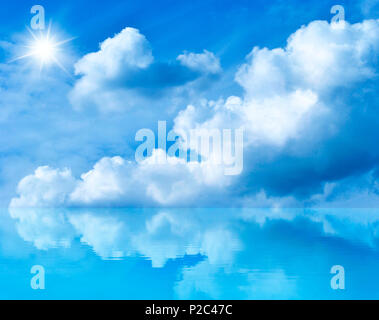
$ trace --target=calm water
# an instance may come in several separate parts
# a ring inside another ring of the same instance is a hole
[[[3,209],[0,216],[0,298],[65,299],[285,299],[379,299],[379,234],[379,210],[368,209],[272,210],[250,209],[29,209],[11,210]],[[33,265],[42,265],[46,273],[46,290],[32,290],[30,284],[32,276],[30,270]],[[342,265],[345,270],[345,290],[331,290],[332,265]]]

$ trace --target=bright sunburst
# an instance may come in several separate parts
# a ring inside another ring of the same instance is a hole
[[[56,59],[56,56],[55,58],[57,48],[56,47],[56,43],[49,39],[38,39],[31,47],[31,54],[44,63],[47,63]]]
[[[25,46],[28,50],[26,54],[16,58],[11,61],[15,61],[31,57],[36,59],[40,65],[40,71],[45,66],[53,63],[59,66],[63,71],[67,72],[60,62],[58,58],[58,53],[62,50],[61,46],[66,43],[74,39],[74,38],[67,39],[62,41],[56,41],[54,36],[51,35],[51,25],[50,25],[45,35],[41,32],[37,36],[33,31],[28,28],[29,31],[33,39],[30,45]]]

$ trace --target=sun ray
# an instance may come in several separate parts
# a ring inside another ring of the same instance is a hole
[[[68,72],[68,71],[59,61],[59,60],[54,57],[53,58],[54,62],[58,65],[58,67],[68,75],[71,77],[73,76]]]
[[[22,56],[15,58],[9,61],[8,63],[10,63],[20,60],[33,56],[33,53],[30,53],[26,54]]]
[[[56,43],[56,46],[59,46],[63,44],[67,43],[76,39],[78,38],[76,37],[71,37],[73,38],[69,38]]]
[[[50,19],[47,32],[47,39],[49,39],[51,30],[51,24],[52,24]]]
[[[32,36],[35,41],[39,40],[38,39],[37,37],[31,29],[27,26],[28,27],[26,27],[29,32]]]

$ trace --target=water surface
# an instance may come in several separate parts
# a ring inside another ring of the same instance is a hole
[[[379,299],[379,278],[377,274],[379,267],[378,233],[379,209],[277,209],[273,210],[257,209],[182,209],[2,209],[0,218],[0,299],[223,299]],[[32,290],[30,283],[32,276],[30,270],[33,265],[42,265],[46,273],[45,290]],[[331,268],[335,265],[343,266],[345,273],[345,290],[335,290],[331,288]]]

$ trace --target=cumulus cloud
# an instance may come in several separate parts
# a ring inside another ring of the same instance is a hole
[[[20,181],[17,191],[19,196],[11,200],[10,207],[43,207],[113,205],[140,206],[157,206],[189,205],[196,200],[200,204],[208,198],[211,193],[218,194],[230,183],[230,179],[224,175],[223,166],[218,166],[205,162],[187,162],[183,159],[168,156],[162,149],[154,149],[152,156],[138,164],[120,157],[104,158],[95,164],[93,169],[81,175],[81,179],[74,179],[69,170],[61,170],[44,167],[38,168],[33,175],[29,175]],[[159,160],[166,156],[167,162],[160,164]]]
[[[20,197],[12,199],[10,205],[12,207],[57,207],[64,206],[68,200],[67,196],[71,190],[75,187],[75,179],[71,176],[71,171],[67,169],[61,170],[54,169],[44,166],[36,169],[33,175],[27,176],[20,181],[17,191]]]
[[[202,54],[193,56],[190,60],[183,58],[187,63],[171,63],[155,62],[149,43],[145,37],[136,29],[127,27],[113,37],[107,39],[100,44],[100,50],[86,55],[75,64],[75,73],[80,77],[76,82],[74,87],[70,94],[70,100],[74,108],[96,107],[102,111],[117,111],[139,109],[152,109],[155,105],[160,111],[174,107],[183,99],[188,97],[194,89],[192,82],[202,77],[199,72],[212,73],[218,72],[220,68],[218,59],[211,53],[207,51]]]
[[[137,165],[118,157],[111,159],[103,159],[89,172],[83,175],[77,187],[70,196],[72,201],[79,204],[108,203],[131,205],[135,204],[144,205],[176,205],[189,204],[196,199],[201,200],[204,195],[202,193],[212,192],[211,189],[220,190],[228,183],[223,175],[222,166],[214,167],[205,163],[192,162],[188,163],[175,157],[168,157],[162,149],[155,149],[151,157]],[[158,159],[166,156],[168,161],[164,164],[159,164]]]
[[[241,66],[236,75],[236,80],[245,90],[244,100],[231,96],[224,104],[213,109],[213,114],[205,122],[199,124],[188,118],[188,112],[202,113],[202,107],[194,111],[192,105],[187,112],[183,112],[176,118],[176,123],[187,122],[187,126],[227,127],[231,126],[238,127],[242,126],[249,132],[248,141],[260,144],[265,143],[282,145],[291,138],[299,137],[302,128],[307,121],[313,121],[315,115],[334,107],[327,98],[329,93],[341,86],[348,87],[355,83],[376,78],[376,54],[379,50],[378,21],[371,20],[358,24],[351,25],[346,23],[343,27],[321,21],[313,22],[306,27],[301,28],[289,37],[287,47],[272,50],[255,47],[247,57],[247,62]],[[180,130],[179,124],[176,130]]]
[[[75,106],[79,106],[92,104],[100,107],[113,109],[119,107],[116,105],[112,106],[112,100],[118,100],[121,93],[126,99],[122,101],[129,101],[131,96],[126,92],[117,92],[121,90],[102,90],[102,87],[108,82],[115,83],[122,81],[122,77],[126,74],[133,72],[135,70],[147,68],[153,61],[152,53],[146,38],[140,34],[138,30],[133,28],[126,28],[112,38],[109,38],[100,44],[100,50],[86,55],[75,64],[75,73],[81,76],[70,95],[71,102]],[[101,106],[106,103],[108,106]]]
[[[275,195],[285,195],[301,188],[303,193],[321,191],[323,183],[354,174],[356,170],[372,170],[379,155],[372,139],[367,140],[367,131],[376,130],[378,119],[375,114],[377,99],[374,94],[378,79],[377,74],[378,62],[376,58],[379,50],[379,20],[368,20],[355,24],[344,22],[330,24],[324,21],[315,21],[301,28],[289,37],[286,48],[267,49],[255,47],[247,57],[245,63],[239,68],[235,78],[244,90],[244,95],[240,97],[232,96],[224,100],[212,101],[205,105],[189,106],[178,114],[174,121],[174,129],[179,133],[194,128],[200,129],[213,128],[245,128],[245,150],[248,166],[245,170],[247,183],[250,189],[258,193],[262,189]],[[360,163],[355,161],[357,154],[364,154],[368,162]],[[338,169],[338,164],[345,160],[345,166]],[[362,141],[364,141],[366,151],[362,151]],[[336,155],[336,148],[340,149],[340,155]],[[353,138],[347,143],[348,136]],[[345,172],[338,172],[343,168]],[[296,182],[288,184],[291,180]]]
[[[148,67],[153,61],[152,52],[146,39],[137,29],[131,28],[126,28],[112,38],[109,38],[100,44],[100,51],[85,55],[81,60],[77,62],[75,70],[76,74],[83,75],[93,78],[100,80],[98,81],[109,79],[118,79],[124,72],[135,68],[140,69]]]
[[[201,72],[215,74],[221,72],[221,68],[220,61],[213,53],[206,50],[202,53],[184,53],[178,56],[177,59],[182,65],[194,70]]]

